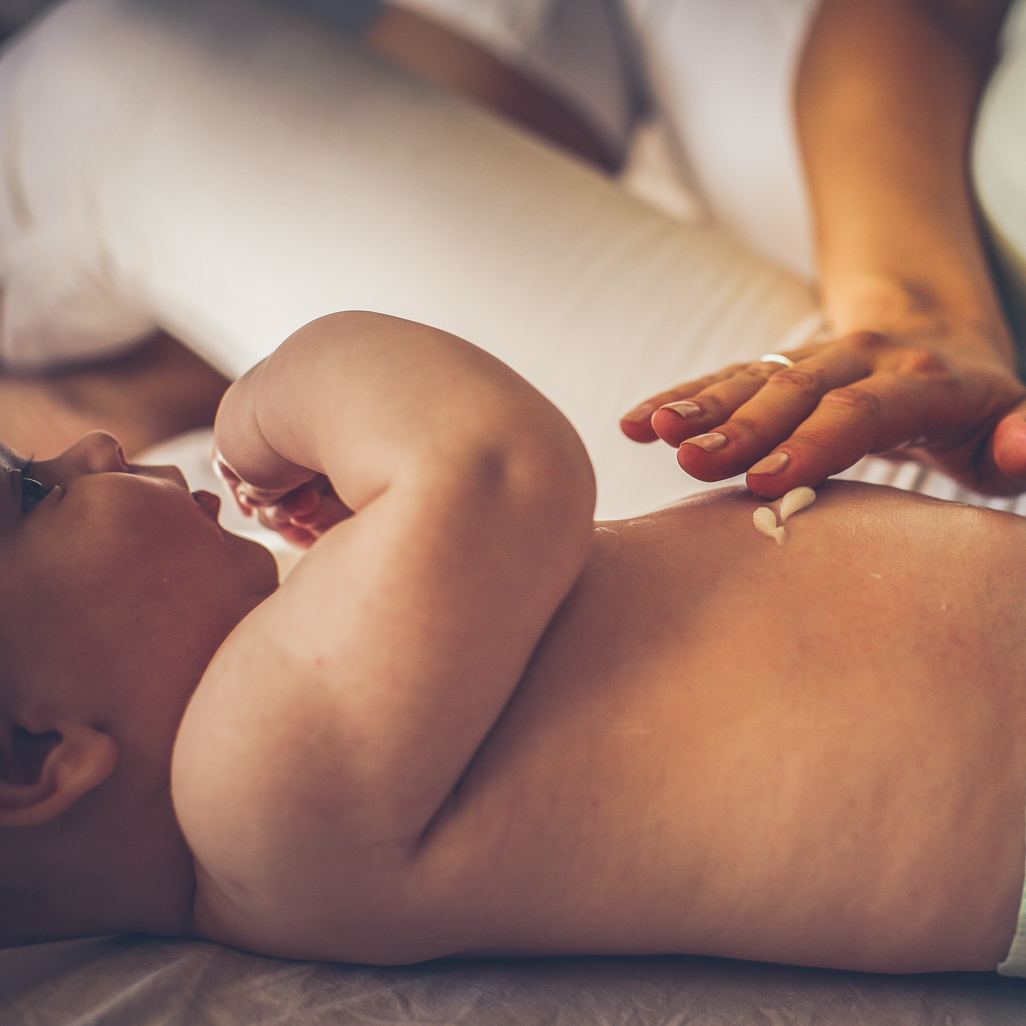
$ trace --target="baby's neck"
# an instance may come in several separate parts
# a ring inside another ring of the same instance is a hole
[[[72,823],[55,843],[52,836],[38,854],[39,879],[44,880],[42,902],[27,904],[24,916],[0,926],[0,947],[76,937],[136,932],[170,936],[191,936],[195,873],[193,859],[178,826],[166,787],[142,808],[108,804],[97,794],[94,809],[79,809],[79,823]]]

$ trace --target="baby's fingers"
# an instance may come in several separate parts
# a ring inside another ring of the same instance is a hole
[[[265,527],[276,532],[292,544],[305,549],[311,547],[320,535],[299,524],[294,523],[291,518],[277,507],[273,506],[257,509],[257,517],[260,523]]]
[[[281,497],[277,503],[258,510],[258,518],[263,525],[277,532],[294,544],[304,548],[310,547],[319,537],[336,524],[352,516],[354,512],[339,499],[328,479],[321,475]]]
[[[274,507],[280,516],[295,521],[301,520],[315,514],[320,504],[321,498],[317,485],[313,480],[296,488],[279,498]]]
[[[272,505],[284,494],[279,490],[270,490],[257,488],[242,480],[228,464],[216,453],[213,463],[215,471],[232,492],[238,506],[245,515],[252,515],[253,510]]]

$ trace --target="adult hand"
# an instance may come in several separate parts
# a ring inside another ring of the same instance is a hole
[[[858,331],[835,340],[812,343],[785,354],[795,365],[789,368],[773,361],[739,364],[652,397],[625,417],[620,425],[630,438],[643,443],[660,438],[678,448],[678,461],[683,469],[700,480],[716,481],[747,471],[747,485],[757,495],[771,500],[802,484],[814,487],[868,453],[924,460],[978,491],[1012,495],[1026,489],[1026,389],[1003,363],[942,345],[924,345],[906,337]]]

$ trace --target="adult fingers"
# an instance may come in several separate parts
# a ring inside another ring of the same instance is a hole
[[[791,354],[797,362],[786,368],[776,361],[756,361],[736,370],[733,374],[714,381],[683,403],[678,402],[656,411],[652,417],[653,430],[667,443],[677,446],[684,441],[712,431],[734,416],[765,417],[766,421],[755,434],[767,436],[765,440],[753,439],[754,446],[762,444],[767,449],[784,437],[810,412],[824,392],[867,376],[873,369],[863,350],[849,344],[833,344]],[[758,396],[762,397],[743,413],[740,409]]]
[[[983,451],[979,464],[977,488],[997,494],[1017,494],[1026,489],[1026,401],[1022,401],[999,421]]]
[[[755,362],[737,370],[730,376],[708,385],[685,401],[676,401],[655,411],[651,418],[652,429],[663,441],[675,447],[686,439],[702,433],[730,418],[739,408],[753,398],[775,374],[784,372],[780,363]]]
[[[790,368],[778,368],[748,400],[737,405],[731,402],[736,394],[718,384],[695,398],[696,405],[716,411],[734,409],[723,422],[717,417],[709,423],[695,416],[686,421],[689,431],[678,451],[678,461],[684,470],[701,480],[718,480],[743,472],[792,435],[801,424],[816,411],[824,396],[837,389],[861,380],[871,373],[871,367],[857,350],[847,347],[834,347],[803,360]]]
[[[949,379],[914,379],[888,371],[875,374],[862,381],[826,393],[810,416],[783,442],[749,469],[746,483],[754,493],[768,499],[775,498],[800,485],[816,486],[828,477],[849,467],[867,453],[888,451],[907,446],[923,445],[928,436],[938,441],[944,433],[955,429],[955,424],[940,426],[937,415],[960,404],[951,401],[958,385]]]
[[[652,421],[653,414],[666,404],[687,400],[712,384],[730,377],[745,370],[751,364],[736,364],[727,367],[720,371],[689,382],[685,382],[649,398],[637,406],[622,418],[620,422],[621,429],[626,436],[634,441],[644,443],[655,441],[659,436],[653,426]]]

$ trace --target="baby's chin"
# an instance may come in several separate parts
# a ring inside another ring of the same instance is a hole
[[[275,583],[286,579],[308,550],[293,544],[280,534],[257,524],[255,517],[251,527],[248,523],[245,530],[239,530],[235,523],[225,530],[243,543],[251,547],[256,546],[259,551],[249,551],[248,558],[261,565],[266,566],[268,558],[274,566]]]
[[[238,568],[244,572],[254,594],[258,596],[258,601],[262,601],[276,590],[285,574],[281,570],[279,561],[272,549],[256,540],[224,529],[225,536],[231,544]],[[303,554],[299,551],[297,557]]]

